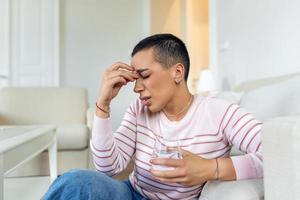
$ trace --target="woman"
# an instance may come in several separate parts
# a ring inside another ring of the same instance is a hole
[[[238,106],[213,97],[203,97],[199,95],[192,95],[187,86],[187,81],[189,70],[189,56],[184,43],[178,38],[170,34],[158,34],[146,38],[138,43],[133,50],[131,64],[116,63],[106,70],[103,77],[97,102],[91,144],[95,166],[98,172],[83,170],[75,170],[67,173],[58,178],[50,188],[44,199],[64,198],[69,199],[197,199],[205,182],[209,180],[231,180],[257,178],[262,177],[261,130],[262,124],[249,113]],[[120,127],[116,132],[112,134],[109,110],[110,104],[121,88],[130,82],[135,82],[134,92],[139,93],[140,98],[128,108]],[[155,143],[155,138],[160,138],[168,142],[179,141],[182,158],[153,158],[153,150]],[[128,180],[122,181],[115,180],[110,177],[124,170],[132,157],[134,159],[135,167]],[[233,144],[246,154],[229,158],[229,152]],[[169,167],[168,170],[159,170],[153,166]]]

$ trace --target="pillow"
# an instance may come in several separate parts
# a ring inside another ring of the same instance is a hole
[[[231,103],[238,104],[240,104],[241,97],[242,97],[244,93],[242,92],[241,92],[226,91],[216,94],[216,97],[223,99]]]
[[[242,107],[253,113],[257,118],[263,121],[272,118],[280,116],[289,115],[300,114],[300,77],[295,77],[288,80],[278,83],[266,86],[261,87],[251,91],[246,92],[242,97],[240,103],[241,107]]]

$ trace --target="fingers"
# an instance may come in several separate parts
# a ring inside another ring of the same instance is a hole
[[[184,162],[182,159],[178,159],[162,158],[155,158],[150,161],[150,162],[155,165],[162,165],[172,167],[178,167],[183,166]]]
[[[115,71],[121,69],[129,70],[130,71],[134,71],[134,68],[131,66],[121,62],[116,62],[118,63],[113,64],[110,68],[111,71]]]
[[[115,85],[119,85],[120,86],[128,84],[127,83],[126,79],[120,76],[116,76],[118,77],[114,77],[110,79],[110,83],[112,86]]]
[[[115,71],[112,71],[109,73],[107,78],[114,78],[120,76],[127,80],[127,81],[131,81],[132,82],[136,80],[136,79],[140,77],[138,75],[137,73],[123,70],[119,70]]]
[[[160,170],[156,170],[152,169],[150,170],[153,176],[155,176],[157,178],[174,178],[183,177],[186,175],[178,168],[173,169],[175,170],[163,170],[165,171]]]
[[[182,155],[182,157],[185,157],[192,154],[192,153],[188,151],[181,148],[180,147],[180,151]]]

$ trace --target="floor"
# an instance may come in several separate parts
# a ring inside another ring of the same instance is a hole
[[[47,176],[43,176],[39,177],[13,178],[6,178],[4,182],[4,200],[39,200],[47,190],[50,184],[50,178]]]

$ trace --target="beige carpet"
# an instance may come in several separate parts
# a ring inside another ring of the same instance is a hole
[[[39,200],[47,190],[50,184],[50,178],[45,176],[43,177],[30,177],[10,178],[6,178],[4,182],[4,200]]]

